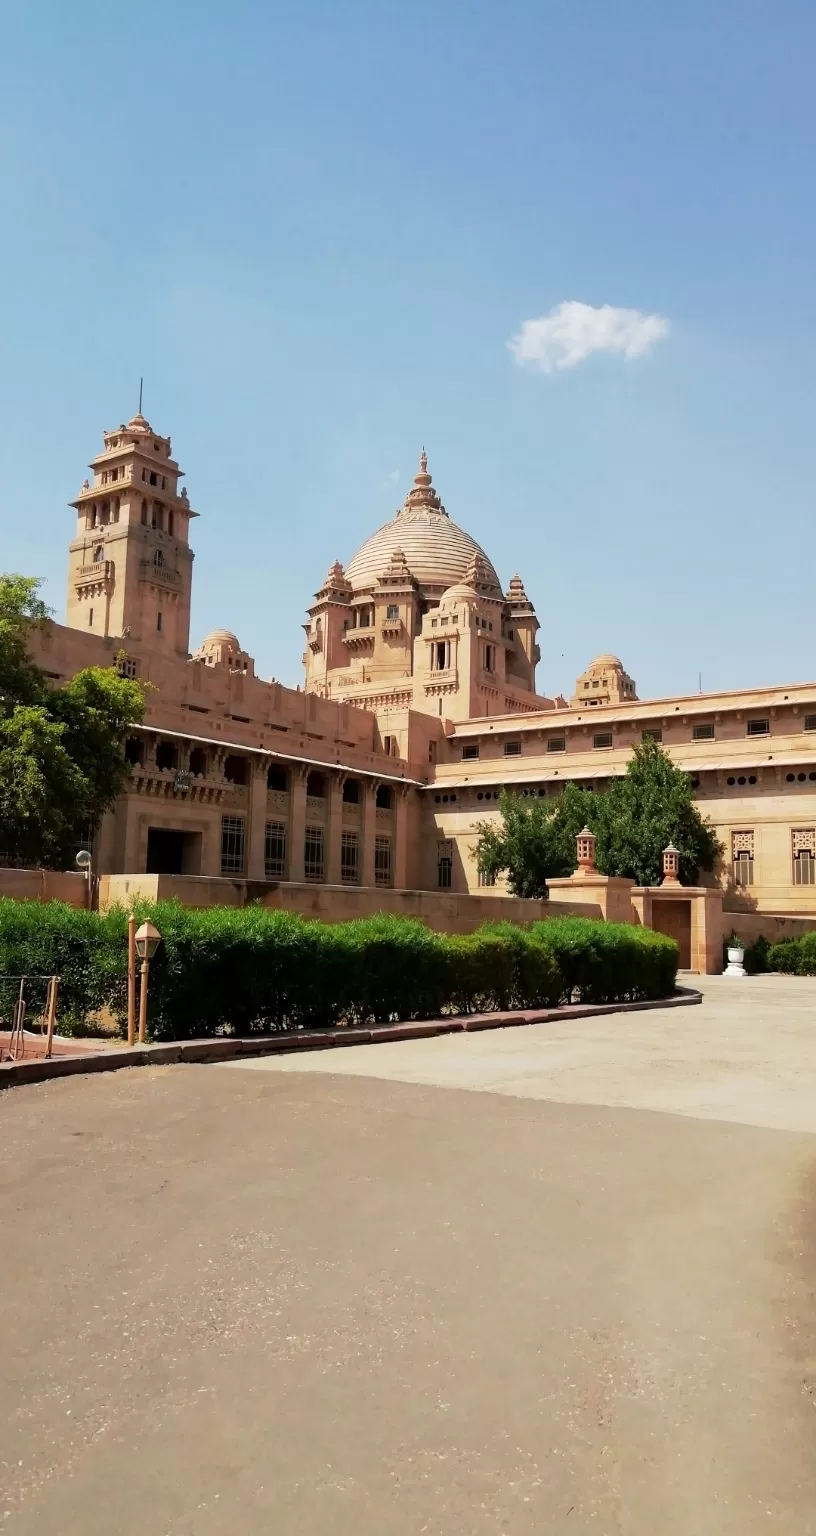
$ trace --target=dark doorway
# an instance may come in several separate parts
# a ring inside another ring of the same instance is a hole
[[[158,828],[148,828],[146,873],[167,874],[179,874],[183,873],[185,834],[181,830]]]

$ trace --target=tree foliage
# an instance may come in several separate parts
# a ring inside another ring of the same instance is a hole
[[[635,747],[625,775],[600,794],[567,784],[556,800],[532,799],[504,790],[500,798],[501,825],[480,825],[476,853],[479,869],[489,876],[506,873],[513,894],[536,898],[547,894],[547,879],[571,875],[576,866],[576,836],[586,824],[597,838],[597,864],[600,873],[632,879],[637,885],[657,885],[662,879],[662,851],[671,842],[680,852],[680,878],[684,884],[694,884],[702,871],[713,869],[721,847],[711,826],[697,811],[688,775],[676,767],[658,743],[648,740]]]
[[[84,669],[62,688],[53,689],[29,657],[32,628],[48,621],[49,611],[39,596],[39,581],[12,573],[0,578],[0,852],[24,863],[60,868],[71,862],[78,845],[94,834],[104,812],[112,805],[127,773],[122,747],[126,729],[144,716],[143,690],[138,683],[120,677],[115,667]]]

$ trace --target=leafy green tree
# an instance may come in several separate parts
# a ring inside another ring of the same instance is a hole
[[[28,649],[28,636],[33,627],[47,620],[51,612],[37,595],[40,583],[36,578],[28,578],[18,574],[0,574],[0,711],[16,703],[40,703],[45,695],[45,680],[31,661]]]
[[[501,825],[482,823],[479,828],[476,854],[479,870],[492,879],[506,871],[510,888],[514,895],[537,898],[547,895],[547,879],[569,876],[575,870],[575,838],[586,822],[593,794],[567,783],[558,799],[527,798],[516,792],[501,791],[499,802]]]
[[[694,884],[702,871],[712,871],[722,848],[710,823],[703,819],[694,801],[689,775],[676,767],[659,743],[649,739],[635,747],[625,775],[614,783],[607,794],[596,797],[596,823],[588,822],[598,839],[598,868],[605,874],[626,876],[639,885],[657,885],[662,879],[662,850],[671,842],[680,852],[680,879],[683,884]]]
[[[128,728],[143,718],[145,696],[139,683],[120,677],[115,667],[84,669],[62,688],[53,689],[30,658],[32,628],[49,620],[49,611],[38,595],[40,582],[14,573],[0,576],[0,852],[23,862],[61,868],[71,861],[80,842],[93,835],[105,811],[113,804],[127,773],[122,744]]]
[[[82,774],[84,781],[83,815],[92,833],[96,830],[104,812],[112,806],[127,775],[123,744],[129,727],[144,716],[143,690],[137,682],[120,676],[115,667],[108,668],[94,667],[82,670],[60,689],[52,693],[50,701],[52,716],[64,726],[64,746]]]
[[[0,827],[2,831],[2,851],[27,864],[63,867],[72,859],[77,846],[76,829],[77,807],[85,802],[85,784],[81,772],[64,745],[64,727],[50,718],[46,710],[38,706],[16,705],[0,721]]]
[[[585,824],[597,835],[597,867],[602,874],[624,876],[641,885],[656,885],[662,878],[662,851],[671,841],[680,852],[680,877],[684,884],[695,884],[700,872],[713,869],[721,847],[710,824],[704,821],[695,805],[689,776],[675,766],[658,743],[650,740],[636,746],[625,773],[604,793],[586,792],[569,783],[556,800],[531,799],[503,791],[500,799],[501,825],[481,824],[475,853],[480,870],[492,877],[505,871],[513,894],[539,897],[547,894],[547,879],[572,874],[576,865],[575,838]]]

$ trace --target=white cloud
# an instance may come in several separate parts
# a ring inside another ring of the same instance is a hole
[[[657,314],[647,315],[637,310],[605,305],[596,307],[575,300],[562,302],[545,316],[523,321],[519,332],[508,341],[507,345],[519,366],[530,365],[545,373],[574,367],[594,353],[621,353],[628,360],[645,355],[655,343],[669,335],[670,323],[666,317]]]
[[[398,483],[400,478],[400,470],[393,470],[387,474],[386,478],[393,483]]]

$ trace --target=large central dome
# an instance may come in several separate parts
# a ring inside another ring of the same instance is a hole
[[[401,550],[411,572],[422,586],[446,589],[463,578],[475,556],[481,557],[487,568],[485,575],[488,581],[495,582],[497,593],[501,592],[500,582],[492,564],[474,539],[450,519],[441,502],[427,470],[427,458],[423,449],[418,473],[401,509],[393,519],[378,530],[359,548],[346,569],[346,576],[354,591],[364,591],[372,587],[388,565],[394,551]]]

